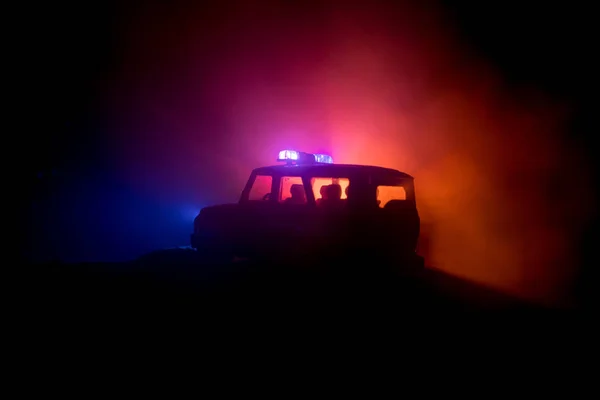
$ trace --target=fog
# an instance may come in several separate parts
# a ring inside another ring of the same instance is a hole
[[[330,152],[338,163],[372,164],[399,169],[415,176],[418,204],[423,223],[423,251],[429,265],[524,296],[550,302],[563,301],[575,273],[574,246],[593,202],[588,190],[587,161],[565,135],[572,108],[535,87],[509,85],[500,71],[462,42],[450,18],[433,6],[378,7],[368,11],[358,5],[316,6],[309,12],[295,6],[258,6],[241,2],[237,8],[230,5],[203,9],[152,4],[129,10],[120,20],[117,65],[99,95],[110,115],[107,138],[111,166],[119,172],[120,183],[139,197],[188,210],[191,217],[200,207],[211,203],[236,201],[252,167],[274,164],[278,149]],[[144,231],[158,237],[159,225],[147,224]],[[177,225],[185,239],[191,221]],[[130,240],[143,240],[134,234]]]

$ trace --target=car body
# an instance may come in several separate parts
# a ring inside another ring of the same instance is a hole
[[[237,203],[204,207],[194,221],[194,232],[191,236],[191,245],[201,253],[214,256],[250,258],[265,258],[278,260],[295,259],[327,258],[334,259],[345,255],[349,258],[368,255],[399,257],[404,259],[415,258],[420,226],[420,220],[416,205],[414,178],[408,174],[392,169],[374,166],[343,164],[334,164],[330,162],[318,162],[319,158],[309,153],[301,153],[297,160],[280,165],[257,168],[252,171]],[[289,161],[280,155],[279,161]]]

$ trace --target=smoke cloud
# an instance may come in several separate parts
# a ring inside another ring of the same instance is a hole
[[[235,201],[252,168],[273,163],[279,148],[330,152],[336,162],[380,165],[399,169],[415,176],[419,208],[423,223],[423,249],[428,265],[526,297],[549,302],[564,301],[575,273],[574,246],[593,202],[587,189],[586,162],[564,136],[572,109],[535,88],[508,86],[500,72],[461,43],[448,17],[432,6],[379,7],[368,11],[358,5],[316,6],[309,12],[295,5],[265,6],[240,2],[239,7],[186,8],[154,4],[131,12],[123,24],[122,58],[108,97],[115,114],[112,142],[115,162],[132,185],[154,197],[185,193],[199,201]]]

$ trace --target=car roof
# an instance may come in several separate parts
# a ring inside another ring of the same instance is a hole
[[[273,174],[283,175],[287,174],[321,176],[325,177],[333,175],[347,176],[366,175],[377,176],[386,179],[414,179],[411,175],[397,170],[377,166],[346,164],[319,164],[313,164],[291,165],[287,164],[262,167],[254,169],[253,172],[259,175],[275,175]]]

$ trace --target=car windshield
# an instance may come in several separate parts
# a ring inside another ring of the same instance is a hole
[[[257,175],[254,180],[248,194],[248,200],[254,201],[259,200],[268,200],[270,196],[272,190],[272,186],[273,178],[269,175]]]

